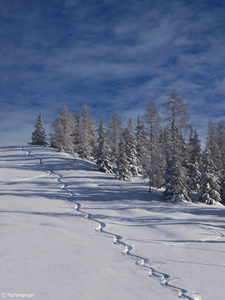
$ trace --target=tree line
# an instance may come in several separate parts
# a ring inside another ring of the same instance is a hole
[[[153,102],[149,103],[143,116],[138,116],[137,122],[134,126],[130,118],[127,125],[124,129],[119,113],[114,110],[106,127],[102,118],[97,128],[92,112],[87,105],[82,106],[82,111],[73,115],[65,105],[58,117],[52,123],[52,132],[49,138],[49,145],[62,151],[69,151],[78,153],[82,159],[94,158],[100,171],[108,173],[116,172],[117,179],[131,181],[133,176],[141,175],[148,178],[150,193],[154,187],[165,187],[164,193],[165,199],[172,202],[181,201],[191,201],[195,199],[208,204],[214,204],[218,202],[225,203],[225,125],[223,121],[214,126],[213,121],[209,119],[207,140],[205,149],[201,150],[201,142],[196,129],[187,123],[189,118],[187,107],[182,98],[177,95],[176,91],[172,90],[167,100],[163,105],[162,114],[158,112]],[[47,145],[47,137],[41,113],[40,112],[32,136],[32,145]]]

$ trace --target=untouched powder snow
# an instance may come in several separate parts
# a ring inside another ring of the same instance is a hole
[[[145,183],[138,177],[131,183],[116,180],[113,174],[99,173],[95,164],[81,159],[69,153],[60,153],[55,149],[32,146],[24,147],[0,147],[0,257],[1,261],[0,276],[0,298],[20,298],[47,300],[77,300],[171,300],[176,299],[219,300],[223,299],[225,292],[224,282],[225,266],[225,206],[209,206],[204,204],[184,203],[173,204],[162,201],[162,194],[159,189],[149,194]]]

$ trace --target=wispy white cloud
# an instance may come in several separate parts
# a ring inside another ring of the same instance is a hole
[[[175,88],[188,104],[194,126],[203,131],[203,123],[211,116],[220,119],[224,114],[223,102],[225,94],[224,81],[225,44],[224,35],[225,31],[224,8],[220,0],[214,6],[212,2],[162,1],[135,0],[129,1],[102,1],[58,0],[49,5],[48,1],[21,1],[0,2],[2,14],[2,24],[0,36],[1,45],[0,52],[2,59],[0,65],[3,75],[1,81],[2,88],[1,101],[4,111],[0,113],[3,119],[7,119],[6,114],[15,108],[23,116],[26,109],[36,113],[36,109],[45,112],[48,125],[65,104],[75,113],[83,103],[90,105],[98,118],[100,114],[108,116],[115,107],[126,119],[130,113],[135,118],[135,112],[142,113],[150,100],[154,101],[159,109],[168,96],[170,89]],[[25,117],[24,128],[30,128],[30,121]],[[8,118],[14,117],[9,114]]]

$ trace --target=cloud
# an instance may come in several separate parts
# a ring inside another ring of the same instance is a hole
[[[208,117],[222,118],[224,111],[223,107],[225,74],[223,64],[225,60],[224,19],[224,8],[217,3],[213,6],[211,2],[161,1],[134,0],[128,1],[102,1],[58,0],[50,5],[47,0],[37,2],[21,0],[19,5],[17,1],[1,2],[0,7],[4,16],[0,35],[1,45],[0,53],[3,58],[1,62],[2,77],[1,104],[4,109],[4,120],[15,117],[10,112],[16,109],[22,116],[26,116],[26,110],[35,115],[41,110],[46,116],[46,123],[50,124],[65,104],[73,112],[79,111],[84,102],[91,106],[98,120],[102,114],[107,118],[113,109],[117,109],[125,119],[130,115],[135,117],[135,112],[141,113],[150,101],[154,101],[159,110],[168,97],[169,91],[174,87],[189,105],[189,110],[195,127],[199,127],[203,133],[203,124]],[[24,118],[24,132],[30,130],[30,121]]]

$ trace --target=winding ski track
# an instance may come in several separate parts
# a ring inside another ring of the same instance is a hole
[[[123,237],[117,234],[110,232],[106,230],[107,224],[98,220],[90,213],[88,213],[81,209],[82,205],[76,200],[77,196],[76,193],[70,192],[67,188],[67,184],[62,181],[63,175],[54,171],[51,167],[50,170],[45,172],[47,177],[53,174],[56,176],[56,180],[61,186],[61,190],[65,191],[68,195],[65,200],[75,205],[74,210],[84,215],[84,218],[88,219],[98,224],[98,226],[94,229],[98,232],[104,233],[106,235],[111,236],[114,244],[119,245],[124,247],[124,249],[121,253],[133,259],[136,265],[142,269],[147,271],[149,277],[155,278],[159,280],[161,285],[169,288],[176,291],[180,299],[196,300],[188,295],[189,291],[183,288],[174,285],[170,283],[172,277],[168,274],[161,272],[150,266],[150,260],[146,258],[132,253],[134,246],[128,244],[123,241]],[[32,154],[32,150],[26,150],[25,147],[22,147],[21,150],[26,152],[26,155],[32,157],[37,160],[39,165],[44,165],[43,158],[39,158]]]

